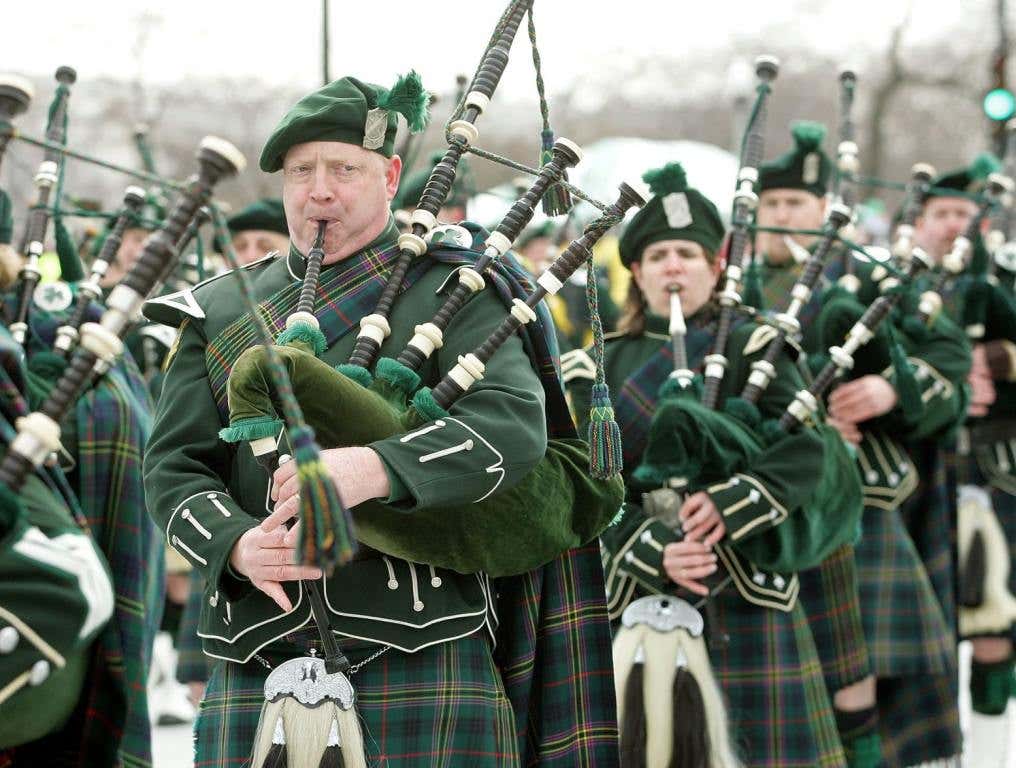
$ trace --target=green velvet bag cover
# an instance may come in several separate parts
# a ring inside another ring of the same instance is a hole
[[[588,445],[579,439],[552,439],[543,460],[517,485],[474,504],[407,511],[373,501],[352,508],[358,541],[384,553],[465,573],[484,571],[493,577],[521,574],[552,561],[559,553],[593,540],[614,518],[625,496],[620,476],[603,482],[588,475]],[[400,388],[375,382],[394,402],[352,380],[303,349],[277,346],[305,417],[322,448],[362,445],[421,426],[426,421],[412,408],[403,411],[398,405],[405,397]],[[231,427],[222,431],[223,439],[233,441],[251,438],[242,434],[249,425],[281,424],[264,348],[254,347],[240,355],[227,381]],[[517,532],[517,536],[505,536],[505,530]]]

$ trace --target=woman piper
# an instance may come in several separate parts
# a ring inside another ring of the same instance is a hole
[[[765,449],[735,476],[688,497],[681,506],[682,534],[646,514],[633,472],[643,459],[660,388],[675,367],[668,331],[671,290],[678,290],[686,319],[687,368],[699,371],[715,339],[717,311],[712,294],[723,265],[719,253],[725,230],[714,203],[687,184],[680,164],[645,174],[655,197],[631,220],[619,243],[622,262],[631,271],[632,280],[618,331],[606,337],[604,368],[622,438],[628,497],[623,518],[603,534],[609,609],[614,622],[634,599],[653,594],[679,594],[696,601],[710,592],[704,581],[724,566],[734,582],[714,596],[715,623],[706,630],[711,637],[727,636],[727,643],[712,649],[709,657],[728,704],[731,738],[745,765],[762,768],[846,765],[812,637],[803,611],[797,601],[797,575],[762,571],[736,553],[737,546],[785,521],[811,498],[824,467],[823,442],[809,430],[798,431]],[[771,328],[742,320],[731,334],[725,350],[729,363],[719,403],[742,390],[752,363],[763,356]],[[778,375],[758,403],[762,418],[778,417],[803,385],[792,359],[785,353],[777,362]],[[584,351],[575,351],[563,363],[575,413],[586,414],[593,366]],[[710,766],[725,765],[723,746],[713,745]],[[734,544],[722,553],[717,545]]]

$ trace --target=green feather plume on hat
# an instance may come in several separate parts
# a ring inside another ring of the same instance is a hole
[[[969,174],[972,179],[986,179],[990,174],[1002,171],[1002,165],[998,159],[991,153],[984,152],[977,155],[969,167]]]
[[[673,193],[684,192],[688,189],[686,172],[681,164],[676,162],[667,164],[661,168],[647,171],[642,177],[643,181],[648,184],[652,193],[657,196],[662,196]]]
[[[430,95],[423,87],[421,78],[415,70],[411,70],[408,74],[399,77],[390,90],[379,89],[377,103],[378,108],[398,112],[406,118],[410,130],[413,134],[422,131],[426,126],[429,120],[429,111]]]
[[[809,121],[798,121],[793,124],[792,129],[792,136],[796,146],[803,152],[819,151],[827,134],[827,130],[826,126],[820,123]]]

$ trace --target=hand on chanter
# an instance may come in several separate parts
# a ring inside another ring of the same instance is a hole
[[[699,580],[707,577],[717,570],[717,557],[710,546],[698,541],[684,540],[666,545],[664,549],[663,566],[669,578],[678,585],[698,595],[707,596],[710,589]]]
[[[710,548],[722,539],[726,531],[724,522],[711,497],[704,492],[698,492],[689,496],[684,502],[679,512],[679,516],[682,522],[682,528],[685,540],[698,541]]]
[[[859,424],[872,418],[886,414],[894,408],[898,399],[897,394],[892,384],[880,375],[869,374],[836,387],[829,396],[829,414],[837,420]]]
[[[837,430],[845,442],[849,443],[857,447],[861,441],[862,435],[856,423],[847,420],[839,419],[830,416],[825,419],[827,424]]]

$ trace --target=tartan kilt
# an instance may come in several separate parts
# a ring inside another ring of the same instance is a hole
[[[877,699],[879,706],[879,730],[884,768],[904,768],[956,756],[962,753],[962,738],[960,728],[958,702],[958,679],[954,669],[952,674],[916,675],[877,680]]]
[[[900,508],[900,514],[924,566],[952,636],[951,642],[955,643],[957,620],[956,570],[957,554],[957,473],[958,458],[954,450],[943,450],[931,441],[922,441],[906,445],[918,471],[919,481],[914,493]]]
[[[845,545],[829,556],[819,567],[799,572],[800,590],[799,599],[806,615],[823,670],[826,686],[830,694],[859,681],[872,673],[862,622],[853,546]]]
[[[182,683],[199,682],[207,682],[214,660],[203,653],[200,639],[197,634],[200,614],[203,602],[204,582],[196,568],[190,572],[190,590],[182,614],[176,638],[176,648],[178,655],[176,673],[177,680]]]
[[[735,747],[747,766],[754,768],[823,768],[846,764],[818,657],[803,608],[798,603],[790,613],[749,604],[731,587],[713,597],[720,626],[729,637],[727,647],[709,651],[714,670],[727,699],[729,719]]]
[[[874,673],[879,678],[899,677],[904,675],[953,673],[956,665],[956,652],[952,628],[947,621],[920,557],[898,511],[866,506],[862,516],[862,537],[854,547],[864,631]]]
[[[492,658],[490,642],[482,630],[467,637],[431,646],[411,655],[392,649],[370,662],[352,676],[368,754],[368,764],[379,768],[455,766],[518,768],[520,761],[513,711]],[[245,665],[225,661],[214,666],[195,726],[195,767],[248,766],[263,701],[263,685],[269,671],[254,658]],[[273,666],[300,653],[295,648],[321,647],[315,631],[304,629],[284,639],[293,643],[294,653],[261,653]],[[345,641],[341,647],[354,665],[380,649],[374,644]]]

